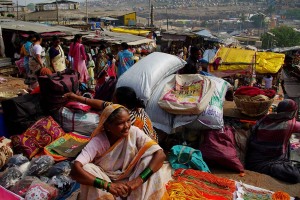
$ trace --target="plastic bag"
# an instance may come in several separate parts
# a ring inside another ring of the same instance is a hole
[[[35,181],[40,180],[36,177],[32,176],[27,176],[25,177],[21,180],[17,182],[16,183],[14,186],[10,188],[10,192],[11,191],[16,194],[22,197],[26,197],[25,196],[29,188],[33,181]]]
[[[46,172],[51,168],[54,163],[54,159],[51,156],[45,155],[35,159],[34,159],[31,161],[30,168],[28,171],[27,175],[32,176],[39,176]]]
[[[15,183],[21,179],[22,175],[22,173],[15,167],[11,167],[13,168],[10,168],[1,176],[0,181],[0,185],[7,189],[14,185],[15,185]]]
[[[40,180],[45,183],[48,183],[50,180],[51,179],[45,176],[40,176]]]
[[[71,170],[71,166],[69,161],[64,161],[59,163],[58,163],[51,167],[49,171],[48,172],[47,176],[50,177],[61,175],[65,175],[68,176]]]
[[[28,171],[30,166],[30,162],[29,161],[25,163],[20,166],[18,167],[20,168],[18,168],[23,175],[27,174],[27,170]]]
[[[26,200],[52,200],[57,198],[58,196],[58,189],[43,182],[39,181],[34,181],[30,186],[26,194],[25,199]]]
[[[29,159],[21,154],[17,154],[13,156],[8,160],[7,166],[9,167],[20,166],[25,163],[30,161],[29,160]]]
[[[59,191],[59,196],[62,196],[70,191],[74,184],[76,184],[76,182],[70,178],[64,175],[60,175],[52,177],[50,181],[49,180],[49,184],[55,186]]]

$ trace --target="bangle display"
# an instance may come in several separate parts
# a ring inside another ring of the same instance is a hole
[[[153,172],[148,166],[139,176],[142,178],[143,182],[146,182],[153,173]]]

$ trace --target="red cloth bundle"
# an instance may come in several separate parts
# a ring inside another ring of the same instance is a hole
[[[274,90],[263,90],[256,87],[246,86],[242,86],[236,90],[234,94],[235,96],[238,95],[244,95],[253,97],[254,96],[260,95],[264,95],[270,98],[274,98],[275,94],[276,96],[276,91]]]

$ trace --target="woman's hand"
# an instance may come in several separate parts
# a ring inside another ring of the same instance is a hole
[[[130,189],[132,191],[136,189],[143,184],[143,182],[142,177],[141,179],[138,175],[138,177],[132,180],[127,182],[126,184]]]
[[[115,196],[116,197],[126,197],[130,194],[131,190],[129,186],[128,188],[128,185],[124,183],[111,183],[111,185],[109,189],[109,192]]]
[[[72,92],[69,92],[65,94],[64,93],[63,97],[68,99],[71,100],[76,100],[77,96],[77,95]]]

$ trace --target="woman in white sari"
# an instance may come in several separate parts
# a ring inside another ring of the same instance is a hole
[[[86,147],[82,150],[81,154],[77,157],[71,172],[71,177],[81,184],[80,199],[87,199],[91,200],[98,199],[120,199],[124,198],[128,200],[157,200],[163,198],[166,194],[165,185],[171,178],[171,169],[169,164],[164,165],[165,155],[160,146],[138,128],[131,125],[130,116],[128,110],[124,107],[118,104],[114,104],[106,107],[100,117],[99,128],[100,132],[94,136]]]
[[[60,45],[60,40],[58,36],[53,36],[52,40],[53,44],[50,48],[48,54],[49,52],[49,61],[50,61],[49,65],[52,71],[55,72],[60,72],[65,70],[66,68],[66,59],[64,53],[64,52]]]

